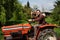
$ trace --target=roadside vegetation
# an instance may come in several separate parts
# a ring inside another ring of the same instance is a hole
[[[57,37],[60,37],[60,28],[54,28],[54,30],[56,33]],[[55,24],[51,22],[53,22],[53,20],[51,17],[47,17],[46,20],[46,22],[50,23]]]

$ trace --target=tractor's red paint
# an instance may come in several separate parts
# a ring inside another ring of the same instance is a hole
[[[23,40],[23,39],[25,40],[26,39],[26,40],[30,40],[29,38],[34,37],[34,36],[37,36],[35,37],[35,40],[39,40],[37,38],[40,32],[43,31],[44,29],[52,29],[57,26],[52,24],[48,24],[47,23],[43,25],[40,25],[40,26],[36,27],[36,29],[34,29],[34,27],[30,25],[28,22],[27,24],[17,24],[18,25],[4,26],[2,27],[2,32],[3,32],[4,38],[6,40],[8,39],[9,40],[9,39],[11,40],[15,38],[17,39],[19,39],[19,38]],[[36,32],[36,35],[35,35],[35,32]],[[20,36],[20,34],[23,36]],[[16,35],[19,35],[19,36],[16,36]],[[40,29],[42,29],[40,30]],[[21,33],[19,34],[19,33]],[[17,38],[17,37],[19,37]],[[21,37],[23,37],[21,38]],[[24,39],[24,38],[26,38]],[[36,31],[35,31],[36,30]],[[11,38],[11,39],[10,39]]]

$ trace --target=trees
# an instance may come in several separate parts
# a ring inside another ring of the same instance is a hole
[[[30,4],[28,0],[27,3],[27,7],[30,8]]]
[[[5,0],[5,2],[3,6],[4,6],[4,8],[5,8],[6,12],[5,12],[6,13],[6,19],[8,21],[8,20],[12,20],[13,17],[14,17],[14,14],[16,16],[16,19],[15,20],[18,20],[19,12],[21,11],[22,8],[22,5],[18,3],[18,1],[17,0]],[[16,14],[16,15],[15,14]]]
[[[0,22],[3,26],[6,22],[11,21],[16,21],[22,19],[18,17],[22,16],[20,14],[21,10],[22,12],[23,7],[20,3],[19,4],[17,0],[0,0]]]
[[[60,23],[60,1],[58,0],[55,2],[54,8],[55,7],[53,11],[52,17],[53,19],[53,23],[55,23],[59,25]]]
[[[16,22],[19,23],[16,21],[22,22],[19,20],[25,20],[29,18],[30,18],[30,14],[31,10],[29,0],[25,6],[21,6],[23,5],[17,1],[19,0],[0,0],[0,22],[2,25],[6,24],[7,21],[10,25],[10,23],[13,23],[11,22],[9,23],[9,21],[14,21],[13,24],[15,24]],[[29,15],[29,16],[28,17],[28,15]],[[8,24],[7,23],[7,25],[8,25]]]
[[[23,11],[26,15],[27,18],[26,19],[32,18],[31,17],[31,13],[32,7],[31,9],[29,1],[26,2],[28,3],[24,6]],[[29,16],[28,17],[28,15],[29,15]]]
[[[4,0],[0,0],[0,25],[1,27],[4,23],[5,25],[6,19],[5,10],[3,6],[3,5],[5,1]]]

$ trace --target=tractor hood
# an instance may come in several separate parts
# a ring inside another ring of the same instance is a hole
[[[10,33],[15,32],[21,31],[23,35],[24,34],[25,34],[31,29],[31,25],[29,24],[17,24],[17,25],[5,26],[2,27],[2,31],[4,35],[10,35]]]

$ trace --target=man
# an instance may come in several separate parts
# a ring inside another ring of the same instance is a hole
[[[35,40],[36,36],[36,32],[38,31],[36,31],[38,26],[43,25],[41,24],[45,24],[45,16],[47,15],[43,14],[42,13],[40,10],[36,10],[36,11],[31,12],[31,17],[33,18],[27,21],[37,21],[39,23],[33,26],[34,28],[34,33],[35,31],[34,36],[34,38],[29,38],[29,40]]]
[[[40,11],[41,10],[37,10],[33,12],[31,12],[31,17],[33,18],[28,21],[36,21],[40,23],[38,24],[45,24],[46,23],[45,20],[45,16],[47,16]]]

